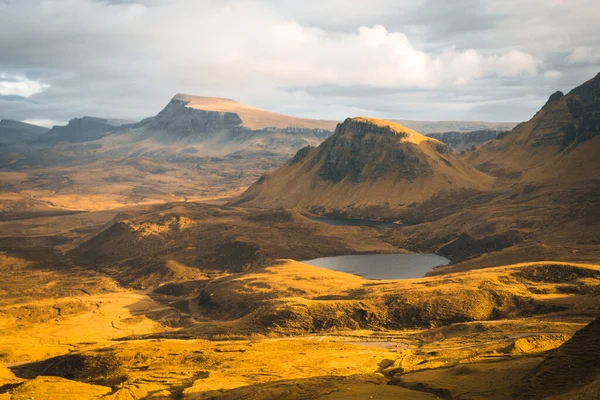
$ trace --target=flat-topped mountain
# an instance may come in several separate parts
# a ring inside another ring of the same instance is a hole
[[[335,122],[290,117],[244,105],[231,100],[181,95],[176,95],[158,114],[135,123],[88,117],[72,119],[67,126],[58,126],[19,149],[11,149],[5,146],[0,149],[0,170],[20,172],[4,178],[15,191],[24,190],[23,201],[27,199],[31,190],[49,190],[53,199],[44,199],[66,207],[79,209],[120,207],[125,204],[223,197],[239,194],[266,171],[280,166],[300,149],[308,145],[316,146],[333,134]],[[24,180],[22,171],[31,171],[32,179]],[[83,196],[94,196],[95,201],[88,202]],[[38,168],[45,168],[44,173],[34,172]]]
[[[213,111],[224,113],[235,114],[239,117],[242,126],[252,130],[260,130],[268,128],[274,128],[283,129],[287,128],[318,129],[333,131],[338,122],[337,121],[319,120],[308,119],[288,116],[264,110],[242,104],[230,99],[208,97],[192,96],[184,94],[177,94],[172,100],[176,102],[178,101],[185,104],[185,107],[196,110]]]
[[[361,117],[347,120],[336,128],[335,134],[316,148],[308,147],[301,150],[287,163],[276,171],[265,175],[244,193],[234,204],[255,207],[286,207],[330,213],[334,212],[371,217],[380,216],[388,211],[407,208],[436,196],[453,191],[468,190],[483,190],[493,184],[493,178],[466,165],[453,154],[446,145],[437,140],[420,134],[399,124],[388,121]]]

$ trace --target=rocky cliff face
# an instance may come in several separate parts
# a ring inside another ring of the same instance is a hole
[[[411,181],[419,175],[425,176],[432,172],[426,159],[409,146],[397,146],[400,141],[409,137],[408,133],[395,130],[389,126],[380,126],[370,122],[348,119],[338,126],[333,137],[320,148],[317,158],[324,160],[318,172],[320,177],[327,181],[339,182],[345,179],[353,183],[357,183],[389,177]],[[446,152],[444,146],[440,144],[439,148],[441,152]],[[377,158],[376,164],[374,160],[375,154]]]
[[[462,132],[455,131],[439,133],[429,133],[427,136],[434,138],[448,145],[454,152],[460,152],[472,147],[496,138],[496,137],[506,135],[509,131],[489,130],[476,130],[478,131]]]
[[[183,138],[192,136],[198,139],[215,134],[227,131],[242,129],[242,121],[238,114],[230,112],[206,111],[186,107],[187,102],[177,99],[172,99],[165,108],[154,117],[137,124],[135,128],[144,128],[151,132],[164,132],[174,138]]]
[[[215,148],[215,152],[219,153],[219,147],[228,149],[232,154],[247,150],[251,152],[262,151],[268,151],[285,154],[290,154],[290,147],[295,151],[308,144],[317,144],[332,134],[330,131],[317,128],[313,129],[290,126],[285,128],[267,127],[256,129],[246,127],[239,113],[231,111],[219,111],[207,110],[189,107],[189,101],[178,95],[158,114],[135,125],[132,130],[137,139],[153,139],[165,144],[182,141],[191,145],[201,143],[208,143]]]

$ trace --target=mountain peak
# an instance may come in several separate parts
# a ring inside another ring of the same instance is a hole
[[[546,104],[547,105],[555,102],[558,101],[564,97],[564,93],[560,91],[557,91],[551,95],[547,101]]]
[[[367,117],[358,117],[354,118],[349,118],[345,120],[343,124],[341,124],[341,129],[343,129],[356,124],[365,126],[367,129],[374,130],[381,133],[386,133],[400,136],[402,141],[406,141],[417,144],[426,141],[437,141],[437,140],[421,134],[398,123],[387,120]]]

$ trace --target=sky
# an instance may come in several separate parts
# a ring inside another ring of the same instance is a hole
[[[529,119],[555,90],[567,91],[600,73],[600,2],[596,0],[316,0],[0,0],[0,119],[16,119],[44,125],[59,124],[83,115],[138,120],[158,113],[176,93],[230,98],[253,106],[295,116],[338,120],[354,116],[424,120],[522,121]]]

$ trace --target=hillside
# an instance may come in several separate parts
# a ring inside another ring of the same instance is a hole
[[[335,135],[316,148],[305,148],[278,170],[264,176],[231,204],[249,207],[278,207],[295,208],[317,214],[343,215],[404,222],[403,226],[385,232],[386,240],[397,246],[415,251],[438,253],[456,262],[438,271],[453,271],[544,259],[590,261],[596,260],[600,247],[598,240],[600,221],[600,192],[597,178],[600,173],[600,135],[598,89],[600,80],[598,76],[565,95],[556,95],[529,121],[502,135],[462,154],[453,154],[437,140],[413,133],[378,135],[378,125],[365,125],[363,120],[348,120],[337,129]],[[354,123],[363,127],[356,133],[351,127]],[[402,131],[396,124],[387,129]]]
[[[576,333],[571,339],[555,350],[540,364],[524,377],[517,392],[519,398],[536,399],[542,392],[547,398],[558,399],[592,399],[600,397],[600,365],[598,361],[600,357],[600,318],[598,318]]]
[[[590,171],[600,171],[600,160],[596,156],[600,146],[600,73],[592,79],[575,88],[565,95],[561,92],[553,93],[544,106],[530,120],[519,125],[508,134],[497,140],[488,142],[467,155],[466,159],[472,165],[483,171],[501,177],[519,177],[521,181],[555,183],[567,180],[567,184],[574,180],[587,179],[593,176]]]
[[[109,134],[118,132],[120,127],[128,123],[128,121],[114,120],[86,116],[70,120],[66,126],[55,126],[43,136],[38,139],[34,144],[40,146],[40,145],[51,146],[62,142],[77,143],[94,141],[100,139]]]
[[[334,212],[365,217],[380,218],[438,196],[447,195],[454,191],[472,190],[477,191],[488,189],[494,183],[492,178],[466,165],[450,152],[447,145],[392,122],[361,117],[347,120],[338,126],[334,135],[316,148],[310,147],[302,149],[286,164],[276,171],[265,175],[245,192],[234,204],[252,207],[282,207],[330,213]]]
[[[40,137],[49,131],[49,129],[35,125],[13,120],[0,120],[0,146],[16,146],[26,144]]]

